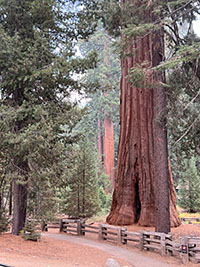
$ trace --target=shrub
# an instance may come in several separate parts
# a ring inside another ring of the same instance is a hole
[[[31,222],[27,222],[24,228],[20,232],[21,237],[25,240],[36,241],[40,240],[41,234],[39,232],[35,232],[35,224]]]

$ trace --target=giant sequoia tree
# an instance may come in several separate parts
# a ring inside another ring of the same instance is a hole
[[[28,190],[33,181],[33,175],[38,180],[42,173],[48,177],[48,170],[55,165],[55,161],[59,159],[59,140],[60,125],[68,124],[70,130],[75,123],[71,106],[68,99],[70,92],[82,90],[85,86],[76,80],[73,75],[82,73],[95,64],[95,58],[90,54],[87,58],[75,59],[74,45],[78,38],[86,38],[95,29],[95,1],[27,0],[0,0],[0,90],[1,94],[0,105],[1,111],[0,132],[2,157],[9,162],[11,175],[13,182],[14,205],[13,210],[13,224],[12,233],[17,235],[23,227],[26,217]],[[49,170],[49,177],[55,177]],[[83,5],[79,10],[78,5]]]
[[[125,50],[121,62],[122,73],[121,82],[120,131],[120,137],[118,151],[118,164],[116,182],[110,214],[107,218],[107,222],[120,225],[131,224],[137,222],[141,225],[146,226],[156,226],[156,231],[166,232],[170,232],[170,221],[172,226],[178,226],[180,223],[176,210],[176,199],[171,176],[169,171],[168,158],[166,118],[166,101],[165,90],[163,86],[165,79],[163,72],[158,72],[153,69],[162,62],[164,57],[164,38],[163,27],[159,25],[160,21],[156,4],[151,1],[139,1],[135,0],[127,1],[121,1],[122,14],[124,9],[126,14],[131,15],[135,19],[131,23],[131,28],[129,19],[122,17],[122,25],[123,29],[122,40],[125,41]]]

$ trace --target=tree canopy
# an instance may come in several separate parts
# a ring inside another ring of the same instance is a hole
[[[40,1],[36,0],[20,1],[13,0],[7,1],[1,0],[0,5],[0,30],[1,34],[0,41],[0,54],[1,100],[0,113],[1,119],[0,124],[1,148],[3,160],[9,165],[11,179],[14,183],[14,221],[13,233],[17,234],[24,225],[26,214],[26,205],[28,194],[28,189],[35,185],[39,187],[55,183],[62,170],[63,142],[60,141],[59,133],[62,133],[61,125],[68,125],[70,132],[80,119],[82,111],[71,103],[70,96],[72,92],[77,91],[94,89],[94,86],[85,85],[77,79],[77,75],[83,74],[88,69],[96,66],[96,54],[92,52],[85,58],[76,56],[76,43],[79,38],[85,38],[93,32],[96,26],[95,1],[56,1],[50,0]],[[70,143],[75,139],[68,136],[64,141]]]

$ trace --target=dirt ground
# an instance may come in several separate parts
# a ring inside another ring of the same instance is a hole
[[[13,236],[7,233],[0,235],[0,265],[5,264],[17,267],[73,267],[77,266],[82,267],[104,267],[108,258],[115,258],[121,265],[131,267],[130,263],[101,250],[83,245],[84,244],[72,243],[61,240],[55,240],[44,235],[39,242],[24,241],[20,236]],[[144,255],[168,264],[172,267],[180,267],[181,261],[177,258],[167,256],[163,257],[153,252],[141,252],[136,248],[126,246],[127,249],[138,253],[138,257]],[[191,235],[200,236],[200,226],[196,225],[181,225],[180,227],[172,229],[173,236],[178,239],[180,236]],[[135,225],[131,226],[128,226],[128,230],[137,232],[142,229],[153,231],[153,228],[145,228]],[[97,236],[88,234],[85,238],[97,241]],[[197,265],[189,263],[188,266],[192,267]],[[56,233],[56,230],[50,230],[55,233]]]
[[[17,236],[13,236],[9,234],[4,234],[0,236],[0,264],[5,264],[10,265],[14,267],[70,267],[74,266],[85,267],[95,267],[104,266],[107,259],[111,257],[109,254],[99,250],[77,244],[70,243],[60,240],[54,240],[46,237],[42,237],[40,242],[36,242],[26,241],[21,238]],[[126,261],[122,261],[115,257],[116,260],[122,265],[126,265]]]

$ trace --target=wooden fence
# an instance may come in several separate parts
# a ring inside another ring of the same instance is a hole
[[[198,217],[182,217],[180,218],[183,223],[184,223],[188,222],[189,224],[198,223],[200,222],[200,218]]]
[[[200,263],[200,237],[187,237],[181,238],[179,242],[173,242],[171,234],[167,234],[147,231],[133,232],[127,231],[127,227],[119,227],[113,226],[106,224],[92,225],[94,224],[87,224],[85,220],[73,219],[62,219],[60,220],[45,224],[43,229],[47,232],[49,228],[58,228],[62,232],[70,234],[74,234],[79,236],[83,236],[87,233],[96,234],[99,240],[105,240],[119,244],[130,244],[137,247],[141,250],[151,250],[160,253],[160,255],[167,255],[176,256],[180,257],[183,263],[187,264],[189,260],[195,263]]]

